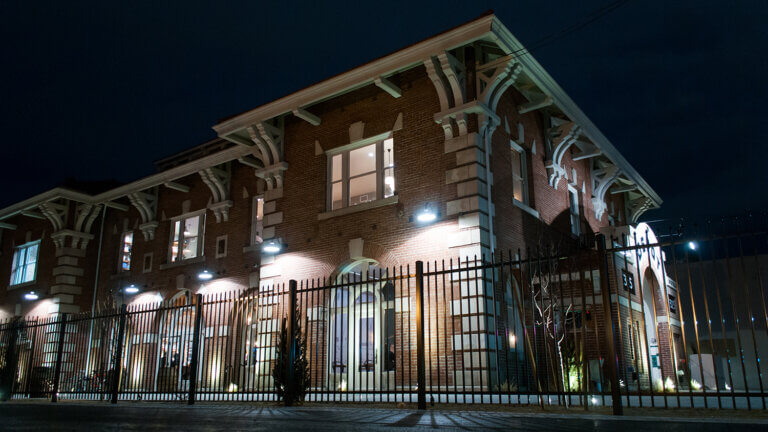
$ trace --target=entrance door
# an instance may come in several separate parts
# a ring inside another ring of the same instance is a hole
[[[375,390],[379,385],[379,371],[380,363],[378,358],[379,354],[381,310],[379,308],[378,298],[372,286],[366,285],[359,290],[356,298],[352,318],[355,324],[350,327],[350,337],[355,343],[350,345],[351,350],[350,355],[353,377],[353,385],[355,390]]]

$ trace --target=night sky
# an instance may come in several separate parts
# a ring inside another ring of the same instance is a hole
[[[211,126],[224,117],[247,110],[468,21],[491,9],[527,47],[584,21],[611,1],[474,1],[338,3],[326,2],[185,2],[90,2],[3,1],[0,5],[0,119],[2,158],[0,208],[60,184],[65,179],[130,181],[154,172],[152,161],[216,137]],[[645,219],[701,215],[722,215],[768,209],[768,108],[768,2],[763,0],[715,1],[634,1],[533,51],[536,58],[665,201],[661,210],[645,213]]]

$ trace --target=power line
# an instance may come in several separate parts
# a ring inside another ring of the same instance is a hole
[[[620,8],[632,0],[618,0],[614,2],[597,9],[589,14],[581,21],[565,28],[557,32],[548,35],[540,39],[529,47],[522,48],[511,53],[513,55],[522,56],[544,47],[595,22],[606,15]]]

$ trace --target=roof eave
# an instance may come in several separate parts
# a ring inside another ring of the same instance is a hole
[[[523,66],[525,71],[538,87],[553,99],[555,105],[574,122],[581,126],[586,136],[601,149],[604,155],[620,168],[626,177],[637,185],[640,190],[653,202],[654,207],[659,207],[663,201],[659,196],[604,135],[536,60],[528,53],[515,57]],[[492,17],[492,33],[497,43],[509,53],[524,52],[525,48],[496,17]]]
[[[420,64],[431,56],[442,51],[450,50],[482,38],[490,36],[494,15],[485,15],[473,21],[368,63],[336,76],[328,79],[219,123],[213,127],[219,136],[223,137],[261,121],[282,115],[300,107],[304,107],[372,83],[376,77],[390,75],[411,68]]]

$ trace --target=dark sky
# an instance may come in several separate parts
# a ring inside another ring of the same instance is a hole
[[[222,118],[257,106],[462,23],[491,8],[525,45],[533,45],[544,37],[575,25],[614,0],[584,1],[471,1],[338,3],[328,2],[170,2],[106,1],[82,2],[10,1],[0,2],[0,121],[2,158],[0,208],[57,185],[63,178],[132,180],[154,172],[151,161],[214,138],[211,126]],[[633,1],[596,21],[535,51],[534,55],[665,201],[662,210],[646,213],[646,218],[731,214],[768,208],[768,108],[768,4],[765,0],[713,1]]]

